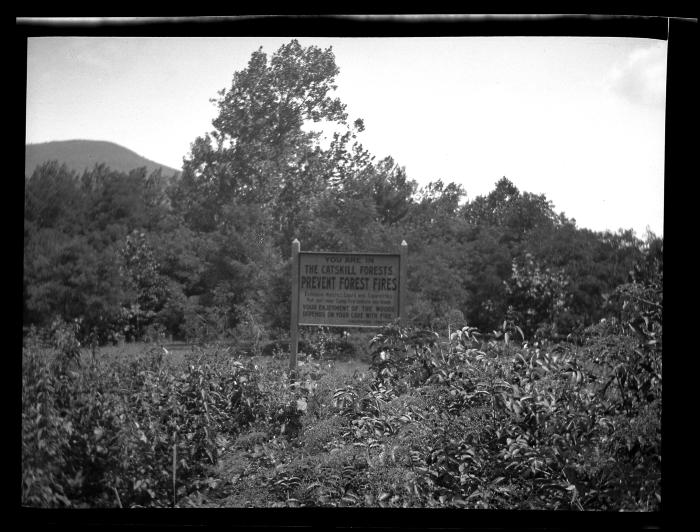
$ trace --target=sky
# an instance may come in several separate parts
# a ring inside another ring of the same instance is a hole
[[[556,210],[576,220],[577,226],[599,231],[632,228],[641,239],[648,229],[663,236],[665,111],[667,42],[652,39],[588,37],[355,37],[333,38],[299,37],[302,46],[332,47],[339,70],[336,95],[347,105],[348,119],[363,118],[366,129],[358,139],[379,160],[389,155],[421,186],[438,179],[463,185],[469,200],[489,193],[500,178],[506,176],[522,192],[545,194]],[[211,102],[222,89],[230,89],[234,72],[244,69],[252,53],[261,46],[270,56],[292,37],[32,37],[28,39],[27,74],[26,143],[76,139],[113,141],[151,160],[180,170],[194,139],[212,130],[217,107]]]

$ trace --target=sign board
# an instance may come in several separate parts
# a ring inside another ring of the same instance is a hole
[[[399,254],[316,252],[301,252],[299,240],[294,240],[292,244],[292,295],[290,340],[290,377],[295,374],[298,343],[298,326],[383,327],[395,319],[405,317],[406,292],[407,244],[402,241]]]
[[[298,325],[365,327],[381,327],[399,317],[400,287],[400,268],[401,256],[397,254],[343,253],[330,253],[300,252],[298,274]]]

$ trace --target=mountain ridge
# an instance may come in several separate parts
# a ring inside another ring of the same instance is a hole
[[[161,168],[163,175],[176,176],[180,171],[142,156],[130,149],[110,141],[82,139],[66,140],[25,144],[25,176],[31,176],[37,167],[45,162],[55,160],[78,173],[92,169],[97,164],[103,163],[112,170],[126,173],[137,168],[145,167],[149,174]]]

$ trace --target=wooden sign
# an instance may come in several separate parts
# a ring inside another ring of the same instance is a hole
[[[377,254],[312,253],[299,253],[299,274],[298,325],[309,325],[360,327],[381,327],[397,318],[400,314],[399,297],[400,255]]]
[[[295,240],[292,246],[292,293],[290,369],[296,369],[296,354],[298,342],[298,326],[381,327],[404,315],[407,244],[402,242],[400,252],[395,254],[379,253],[301,252],[299,242]]]

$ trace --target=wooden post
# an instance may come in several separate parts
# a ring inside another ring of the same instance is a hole
[[[405,320],[406,316],[405,311],[406,307],[407,277],[407,256],[408,246],[405,240],[403,240],[400,247],[400,255],[399,288],[399,316],[401,320]]]
[[[297,238],[292,243],[292,290],[290,336],[290,378],[296,372],[297,364],[298,338],[298,328],[299,284],[299,263],[300,243]]]

